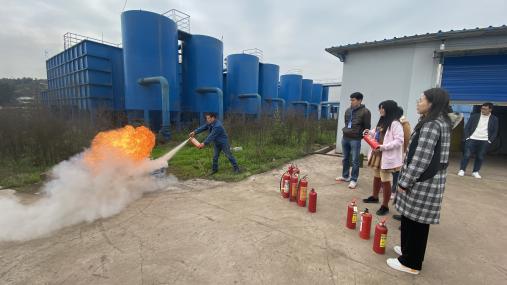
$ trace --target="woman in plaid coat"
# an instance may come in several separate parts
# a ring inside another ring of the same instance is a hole
[[[414,274],[418,274],[422,267],[430,225],[439,223],[442,200],[445,187],[450,144],[451,122],[447,113],[449,106],[449,97],[447,92],[440,88],[433,88],[423,92],[417,104],[417,111],[421,117],[411,136],[408,152],[401,170],[398,185],[398,193],[395,200],[395,206],[402,216],[401,225],[401,246],[395,246],[394,251],[400,255],[398,259],[387,259],[388,265],[395,269]]]

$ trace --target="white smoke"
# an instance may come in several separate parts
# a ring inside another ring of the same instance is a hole
[[[64,227],[84,222],[91,222],[97,219],[109,217],[118,213],[133,201],[141,197],[143,193],[160,190],[176,182],[176,178],[157,178],[150,174],[153,170],[167,165],[167,161],[156,160],[152,161],[147,159],[139,163],[130,162],[113,157],[109,157],[91,169],[87,164],[84,158],[85,153],[82,153],[55,166],[51,172],[52,179],[42,187],[43,198],[32,204],[24,205],[14,196],[0,198],[0,241],[21,241],[46,236],[55,231]]]

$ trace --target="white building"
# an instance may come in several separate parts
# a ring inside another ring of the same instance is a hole
[[[473,106],[485,102],[493,102],[496,106],[493,113],[500,118],[500,137],[495,143],[500,153],[507,153],[507,92],[507,26],[493,27],[454,31],[430,33],[378,41],[350,44],[325,49],[344,63],[340,101],[340,116],[338,122],[337,151],[341,153],[341,142],[344,110],[350,105],[349,95],[357,90],[366,96],[363,102],[372,112],[372,127],[379,119],[378,106],[380,102],[390,99],[395,100],[404,110],[413,127],[417,123],[416,102],[424,90],[440,86],[446,88],[450,93],[452,104]],[[363,144],[363,152],[367,152],[367,145]]]

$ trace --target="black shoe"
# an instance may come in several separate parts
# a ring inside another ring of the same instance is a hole
[[[401,221],[401,215],[393,215],[393,217],[392,217],[394,220]]]
[[[212,172],[208,175],[213,175],[217,173],[219,171],[217,170],[212,170]]]
[[[379,201],[379,199],[372,196],[369,197],[365,199],[363,199],[363,202],[366,203],[378,203]]]
[[[238,174],[242,171],[238,168],[240,167],[235,167],[237,168],[234,168],[233,172],[236,174]]]
[[[379,216],[383,216],[387,214],[388,212],[389,214],[389,208],[385,207],[386,206],[381,206],[379,210],[375,213]]]

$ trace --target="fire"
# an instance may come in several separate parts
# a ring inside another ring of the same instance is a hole
[[[127,159],[134,162],[138,162],[147,158],[148,158],[155,144],[155,135],[146,127],[142,126],[135,128],[132,126],[128,125],[122,128],[108,131],[100,132],[96,135],[92,142],[90,150],[85,155],[85,159],[89,164],[94,165],[104,160],[112,155],[121,159]]]

